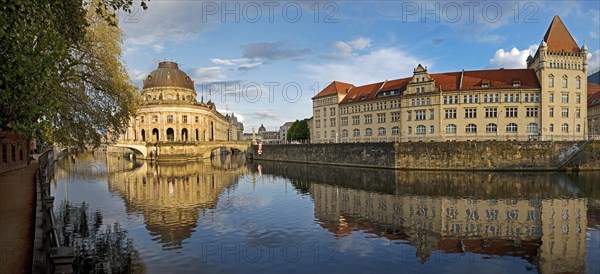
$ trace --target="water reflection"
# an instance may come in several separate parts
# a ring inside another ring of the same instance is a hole
[[[242,155],[231,157],[225,157],[217,156],[210,160],[190,162],[164,163],[157,164],[143,161],[137,162],[125,161],[118,157],[108,157],[107,162],[109,174],[108,179],[109,191],[117,194],[123,198],[128,213],[138,213],[143,215],[146,228],[155,240],[165,249],[180,249],[184,241],[190,237],[195,230],[199,217],[208,209],[214,209],[218,202],[219,195],[226,190],[234,187],[241,175],[247,172]]]
[[[251,167],[253,172],[258,172],[259,165],[262,173],[290,178],[300,192],[308,192],[314,201],[315,215],[323,227],[339,238],[347,237],[355,231],[366,231],[400,244],[407,244],[416,247],[416,255],[422,264],[427,262],[435,249],[446,254],[461,254],[474,253],[492,256],[506,256],[522,258],[537,266],[542,273],[567,272],[586,272],[586,229],[588,225],[588,203],[597,204],[597,200],[598,186],[592,182],[599,180],[597,174],[570,175],[541,173],[516,174],[508,173],[420,172],[411,172],[319,166],[269,162],[262,162]],[[598,225],[598,214],[592,214],[589,225]]]

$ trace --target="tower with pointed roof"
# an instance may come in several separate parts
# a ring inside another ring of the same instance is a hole
[[[555,16],[541,42],[536,54],[527,60],[528,68],[535,70],[539,80],[541,88],[540,117],[541,121],[541,136],[546,140],[583,139],[587,133],[586,121],[587,117],[587,82],[588,62],[587,58],[588,52],[586,45],[579,47],[559,16]]]

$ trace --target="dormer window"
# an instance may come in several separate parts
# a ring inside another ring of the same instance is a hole
[[[521,81],[517,80],[513,80],[512,84],[514,88],[515,87],[520,87],[521,85]]]
[[[489,87],[489,81],[485,80],[481,82],[481,86],[482,88],[486,88]]]

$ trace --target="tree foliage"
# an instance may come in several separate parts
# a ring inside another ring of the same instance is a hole
[[[68,146],[82,146],[88,144],[99,144],[102,136],[109,132],[122,132],[136,107],[135,87],[131,84],[121,59],[121,35],[113,9],[130,10],[133,0],[64,0],[60,1],[42,0],[35,1],[23,0],[0,0],[0,131],[12,131]]]
[[[287,140],[290,141],[303,141],[308,139],[309,137],[309,129],[308,124],[306,119],[304,120],[296,120],[288,130],[287,136]]]

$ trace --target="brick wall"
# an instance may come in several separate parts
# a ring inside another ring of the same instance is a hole
[[[8,132],[0,132],[0,173],[1,173],[20,168],[27,166],[29,163],[29,150],[30,145],[29,143],[29,139],[17,134]]]

